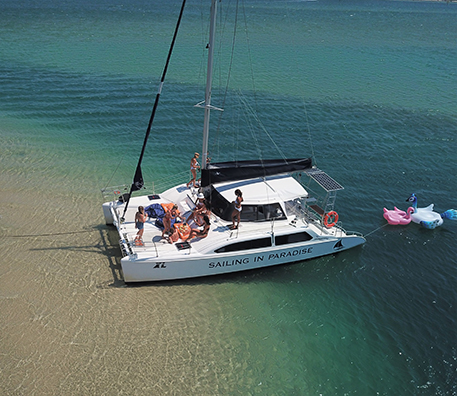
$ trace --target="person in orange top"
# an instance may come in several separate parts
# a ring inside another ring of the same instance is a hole
[[[166,211],[164,218],[163,216],[163,221],[164,229],[162,233],[162,237],[163,239],[165,234],[170,232],[171,230],[171,223],[173,219],[179,218],[183,221],[185,221],[185,218],[181,216],[178,210],[178,206],[175,204],[170,210]]]

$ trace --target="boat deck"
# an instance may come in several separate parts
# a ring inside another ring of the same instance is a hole
[[[306,223],[301,220],[295,221],[295,216],[290,216],[285,220],[278,220],[273,223],[268,221],[260,222],[241,222],[239,228],[234,230],[230,229],[231,222],[222,220],[213,214],[211,218],[210,232],[206,238],[193,238],[186,247],[181,239],[171,245],[167,239],[162,238],[162,228],[155,224],[156,218],[148,218],[144,225],[143,246],[135,246],[134,242],[137,232],[134,221],[138,205],[147,206],[151,202],[145,197],[131,198],[129,207],[125,215],[125,220],[120,226],[119,232],[123,239],[128,242],[132,253],[138,255],[138,258],[145,257],[178,256],[206,254],[214,251],[217,246],[221,246],[232,240],[244,240],[271,236],[273,228],[276,235],[296,232],[303,229],[314,236],[326,237],[336,237],[344,231],[337,227],[327,229],[311,221]],[[191,214],[190,210],[180,214],[187,218]],[[169,203],[169,201],[161,199],[153,203]],[[198,228],[192,220],[189,225],[193,228]],[[180,209],[184,209],[181,201]],[[118,212],[122,212],[119,207]]]

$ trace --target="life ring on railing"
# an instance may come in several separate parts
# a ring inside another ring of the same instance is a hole
[[[327,213],[324,218],[324,225],[328,228],[330,228],[334,226],[338,221],[338,217],[339,217],[336,211],[331,211]]]

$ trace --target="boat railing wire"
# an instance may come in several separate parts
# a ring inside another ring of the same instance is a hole
[[[317,212],[313,207],[316,201],[312,198],[310,203],[308,199],[302,198],[304,199],[297,199],[286,203],[286,209],[288,213],[294,215],[295,219],[291,221],[291,225],[295,225],[300,221],[307,225],[312,224],[318,228],[321,232],[321,235],[327,235],[335,237],[341,237],[347,235],[352,235],[363,236],[361,233],[345,230],[341,221],[338,221],[333,227],[325,227],[323,220],[323,215]]]
[[[130,186],[128,185],[119,185],[115,186],[112,186],[103,188],[101,191],[104,201],[115,201],[119,200],[122,196],[124,194],[128,194]]]
[[[182,172],[153,181],[150,185],[146,184],[142,189],[137,192],[134,192],[133,195],[158,194],[174,186],[182,184],[188,181],[189,177],[189,171],[184,171]],[[117,201],[122,198],[124,194],[128,194],[130,190],[130,185],[123,184],[123,185],[112,186],[103,188],[101,191],[104,201]]]

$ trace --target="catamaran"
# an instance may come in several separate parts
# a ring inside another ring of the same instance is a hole
[[[183,183],[159,193],[135,195],[145,187],[140,165],[158,103],[171,54],[185,5],[184,0],[162,77],[133,182],[129,189],[107,188],[102,191],[109,200],[102,205],[106,224],[115,226],[119,235],[119,242],[122,254],[121,265],[125,282],[163,281],[223,274],[301,261],[344,251],[364,243],[365,239],[361,233],[347,231],[342,227],[335,209],[336,193],[344,188],[326,173],[313,165],[311,158],[257,160],[211,163],[208,159],[209,122],[212,108],[211,101],[212,76],[218,0],[211,0],[211,8],[205,100],[200,105],[204,110],[202,160],[200,184],[195,186]],[[171,206],[176,205],[183,218],[188,219],[196,208],[202,195],[208,204],[210,225],[208,235],[187,240],[190,231],[198,226],[196,221],[180,221],[173,225],[182,239],[175,242],[163,238],[161,217]],[[144,223],[144,232],[141,240],[137,239],[136,214],[138,206],[143,206],[150,215]],[[238,227],[232,227],[232,214],[237,190],[242,190],[241,221]]]

